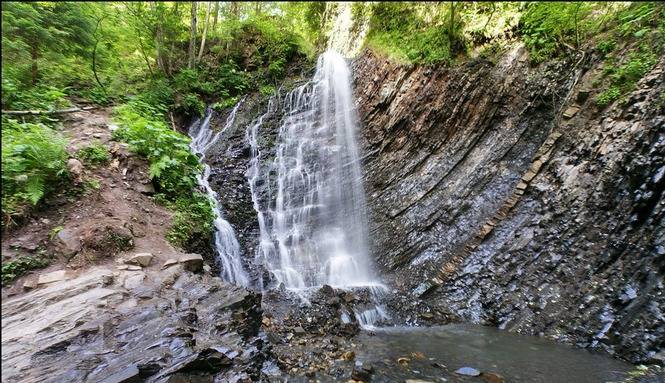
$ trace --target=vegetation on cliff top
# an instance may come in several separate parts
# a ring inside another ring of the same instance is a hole
[[[323,49],[334,4],[310,2],[2,2],[2,110],[52,110],[65,108],[81,101],[117,105],[115,117],[121,126],[115,138],[129,142],[135,151],[149,159],[151,172],[162,195],[177,209],[201,210],[201,199],[195,196],[187,205],[181,198],[192,195],[198,163],[188,150],[188,138],[173,130],[174,123],[203,113],[206,104],[214,103],[215,109],[231,107],[244,93],[272,94],[283,78],[310,66],[315,55]],[[452,64],[477,55],[494,60],[505,48],[508,41],[521,40],[528,48],[533,65],[593,47],[605,60],[604,75],[595,85],[602,90],[595,100],[601,108],[623,98],[664,53],[665,6],[657,2],[631,3],[582,2],[531,2],[359,3],[353,3],[354,29],[368,27],[365,46],[398,61],[434,65]],[[51,115],[13,117],[3,113],[2,194],[3,228],[25,215],[61,183],[68,182],[66,140],[60,135],[57,118]],[[105,148],[92,147],[81,150],[77,156],[89,165],[103,164],[109,159]]]

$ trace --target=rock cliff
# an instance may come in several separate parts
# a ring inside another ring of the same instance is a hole
[[[451,69],[397,65],[366,51],[354,64],[357,103],[363,127],[361,134],[374,256],[384,276],[400,290],[408,291],[426,303],[456,313],[466,320],[528,334],[538,334],[583,347],[601,348],[635,362],[663,358],[665,331],[665,283],[665,231],[662,194],[665,183],[665,122],[663,102],[665,60],[661,60],[622,104],[618,102],[602,110],[593,101],[592,83],[601,73],[601,64],[593,52],[531,68],[523,48],[516,46],[495,64],[479,59]],[[431,315],[416,319],[426,325]]]

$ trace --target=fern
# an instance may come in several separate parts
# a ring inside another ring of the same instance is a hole
[[[19,216],[25,213],[31,205],[36,205],[40,200],[57,186],[59,181],[67,177],[66,162],[68,156],[65,150],[67,141],[58,133],[43,124],[19,123],[13,119],[3,120],[2,159],[2,210],[4,218],[3,222],[9,222],[12,217]]]

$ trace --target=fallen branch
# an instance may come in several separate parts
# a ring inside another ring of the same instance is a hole
[[[56,114],[60,114],[76,112],[83,111],[92,110],[98,108],[95,106],[88,106],[90,107],[76,108],[70,108],[66,109],[45,111],[35,110],[14,111],[12,110],[2,110],[2,114],[15,115],[33,115]]]

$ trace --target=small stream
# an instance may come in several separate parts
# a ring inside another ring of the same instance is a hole
[[[463,367],[472,367],[482,372],[498,374],[508,383],[576,383],[613,382],[625,377],[627,372],[633,368],[630,364],[602,355],[560,344],[538,337],[521,335],[483,326],[463,324],[424,328],[389,328],[377,329],[373,333],[363,332],[355,340],[361,345],[355,360],[370,363],[376,368],[371,382],[402,382],[408,379],[419,379],[432,382],[484,382],[483,377],[471,377],[458,375],[454,371]],[[399,358],[409,358],[408,362],[403,361],[403,365],[397,362]]]

